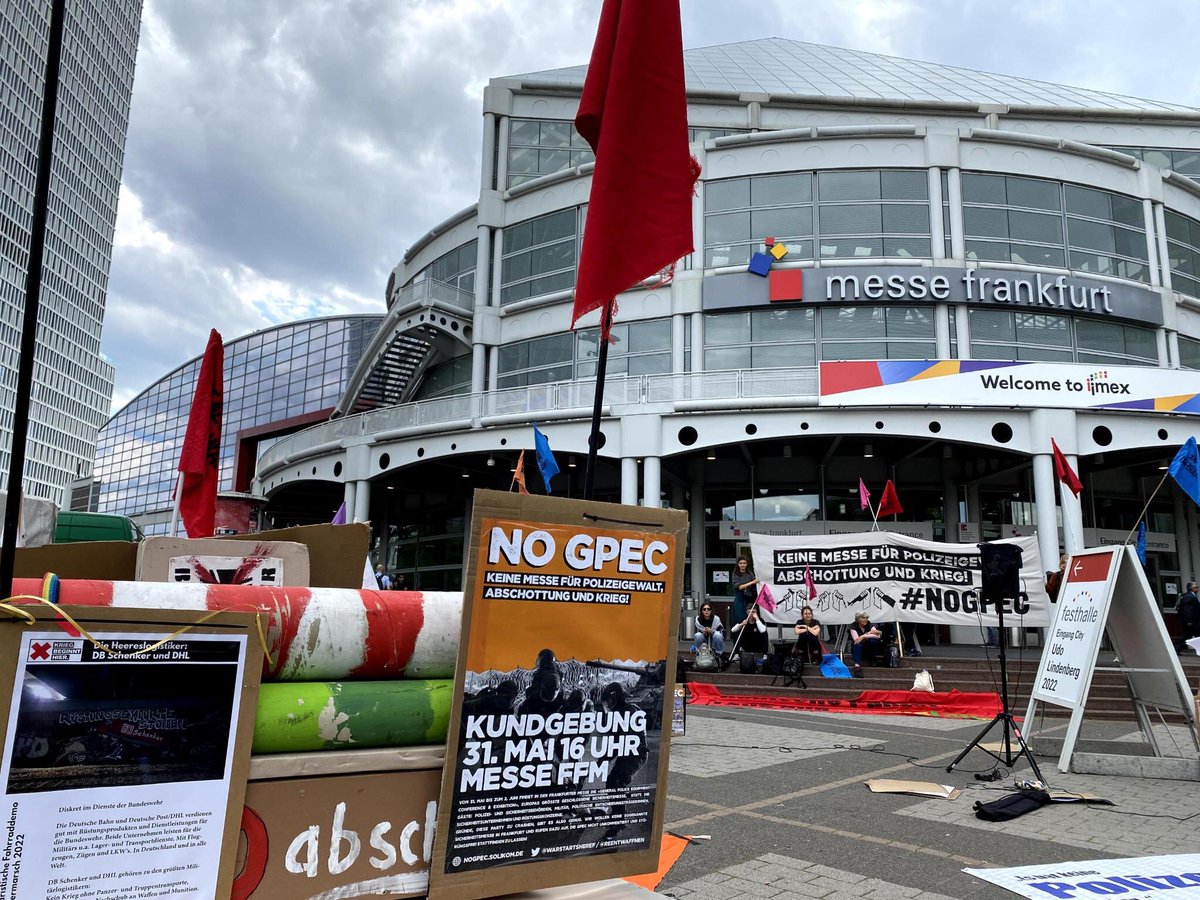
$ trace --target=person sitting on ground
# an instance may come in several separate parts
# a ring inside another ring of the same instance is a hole
[[[732,627],[731,634],[738,636],[736,645],[739,651],[749,652],[757,656],[764,655],[767,651],[767,627],[761,620],[757,603],[750,608],[745,619]]]
[[[719,654],[723,653],[724,644],[723,627],[719,617],[714,614],[711,604],[705,603],[701,606],[700,613],[694,618],[695,631],[694,640],[690,650],[694,653],[698,650],[701,644],[709,643],[715,653]]]
[[[854,664],[852,673],[853,677],[863,678],[861,666],[864,658],[868,655],[876,657],[882,648],[882,634],[878,627],[871,624],[867,613],[861,612],[855,616],[854,622],[850,627],[849,632],[852,642],[851,652]]]
[[[799,655],[807,662],[814,665],[820,665],[823,653],[820,637],[821,631],[820,622],[814,618],[812,607],[806,604],[801,610],[801,617],[794,627],[797,637],[793,650],[793,655]]]

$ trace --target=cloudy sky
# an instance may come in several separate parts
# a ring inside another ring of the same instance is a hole
[[[114,411],[175,366],[202,352],[210,326],[229,339],[272,324],[318,315],[382,310],[387,275],[417,237],[478,197],[482,89],[489,78],[587,62],[601,0],[145,0],[102,349],[118,367]],[[1042,0],[682,0],[686,48],[768,37],[798,39],[1200,106],[1200,71],[1192,64],[1200,5],[1189,0],[1132,2]]]

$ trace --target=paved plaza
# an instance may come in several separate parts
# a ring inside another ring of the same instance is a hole
[[[673,742],[666,830],[710,839],[689,846],[657,891],[684,900],[730,900],[738,897],[941,900],[945,898],[1011,898],[1015,895],[961,872],[964,867],[1003,867],[1113,857],[1129,857],[1194,852],[1200,844],[1200,783],[1058,773],[1054,759],[1037,760],[1051,788],[1098,795],[1116,803],[1111,807],[1056,803],[1004,824],[977,820],[972,805],[1011,793],[1013,779],[1030,775],[1023,761],[1002,781],[980,782],[973,775],[994,768],[993,758],[974,750],[952,774],[944,769],[982,728],[985,722],[918,717],[852,715],[730,708],[693,707],[688,710],[687,735]],[[953,784],[964,793],[955,801],[870,793],[863,783],[873,777]],[[1132,722],[1087,723],[1084,733],[1132,745],[1141,740]],[[1181,728],[1161,726],[1160,743],[1195,758],[1194,744]]]

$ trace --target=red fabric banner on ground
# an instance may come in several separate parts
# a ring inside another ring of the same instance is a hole
[[[219,333],[212,328],[200,369],[178,468],[183,477],[179,486],[179,513],[189,538],[211,537],[215,529],[215,514],[219,475],[220,436],[223,411],[223,343]]]
[[[759,695],[726,692],[716,685],[689,682],[690,703],[697,705],[730,706],[807,711],[821,711],[866,714],[919,715],[940,717],[989,719],[1001,711],[1000,697],[997,693],[949,691],[944,693],[902,690],[863,691],[854,699]]]
[[[571,322],[614,301],[616,296],[693,251],[692,212],[693,186],[696,178],[689,147],[679,0],[604,0],[575,126],[596,154]],[[608,317],[602,315],[601,326],[607,336]]]

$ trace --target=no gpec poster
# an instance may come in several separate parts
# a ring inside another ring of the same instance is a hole
[[[0,771],[1,810],[4,825],[0,837],[0,897],[4,900],[80,900],[179,896],[212,897],[216,894],[246,654],[246,635],[186,634],[145,655],[127,655],[167,636],[143,633],[102,633],[95,636],[115,653],[60,631],[24,631],[21,638]]]
[[[477,520],[475,569],[462,675],[463,697],[446,774],[442,801],[449,797],[449,817],[438,824],[445,849],[433,864],[448,876],[513,865],[648,851],[657,846],[656,812],[661,815],[662,751],[669,736],[668,660],[666,655],[676,603],[676,533],[634,528],[575,526],[486,517]],[[589,879],[577,868],[574,878],[554,876],[546,884]]]

